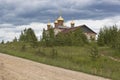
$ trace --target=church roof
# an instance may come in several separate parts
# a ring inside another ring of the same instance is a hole
[[[73,31],[74,31],[79,28],[84,32],[82,33],[88,33],[92,34],[90,33],[98,34],[95,32],[87,26],[86,25],[82,25],[74,27],[68,27],[64,25],[63,26],[59,25],[56,27],[52,29],[56,29],[56,28],[61,30],[60,34],[61,33],[67,33]],[[54,23],[58,23],[59,20],[64,21],[64,18],[62,16],[58,16],[60,17],[56,20],[55,21]],[[75,24],[73,20],[72,19],[71,24]],[[49,21],[47,25],[50,25],[51,27],[51,25]]]
[[[48,21],[47,25],[51,25],[50,21],[49,23]]]
[[[56,19],[54,23],[58,23],[58,21]]]
[[[61,33],[67,33],[71,31],[75,31],[76,29],[81,28],[81,30],[85,33],[91,33],[98,34],[91,29],[85,25],[80,25],[80,26],[69,28],[63,29]]]
[[[90,33],[92,33],[97,34],[97,33],[87,26],[85,25],[80,25],[82,26],[77,26],[81,28],[83,32]]]
[[[57,20],[63,20],[64,22],[64,17],[63,19],[61,15]]]
[[[75,24],[73,20],[72,19],[71,24]]]

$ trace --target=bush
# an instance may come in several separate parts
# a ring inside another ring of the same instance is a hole
[[[52,59],[56,58],[58,53],[56,49],[52,48],[51,53],[51,58],[54,58]]]
[[[39,56],[45,56],[45,52],[41,51],[40,47],[38,50],[37,48],[36,54]]]
[[[21,50],[22,51],[26,51],[26,45],[22,45]]]
[[[90,56],[93,61],[96,61],[99,57],[100,56],[98,51],[98,47],[96,45],[92,45],[91,49],[90,50]]]

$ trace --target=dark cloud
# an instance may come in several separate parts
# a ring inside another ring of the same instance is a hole
[[[46,24],[48,21],[49,18],[51,23],[52,22],[56,19],[57,19],[60,14],[62,15],[67,23],[68,26],[71,20],[72,19],[76,20],[76,25],[82,24],[86,24],[89,26],[93,26],[94,31],[95,30],[94,28],[95,26],[98,31],[99,29],[99,28],[107,23],[107,24],[112,25],[116,23],[116,24],[120,25],[120,8],[119,10],[120,4],[120,0],[81,0],[0,0],[0,41],[3,40],[12,40],[15,36],[19,37],[21,30],[22,30],[27,27],[32,27],[35,31],[38,37],[39,36],[40,36],[42,32],[43,28],[46,28]],[[99,27],[96,27],[97,26]]]
[[[115,2],[114,0],[114,4],[111,4],[110,1],[104,0],[99,1],[95,0],[87,0],[81,1],[83,0],[63,0],[65,1],[57,0],[33,0],[25,0],[27,1],[21,0],[14,1],[10,0],[0,0],[0,22],[1,24],[6,23],[10,23],[18,25],[21,24],[28,24],[32,22],[47,22],[48,18],[52,20],[50,21],[54,21],[54,19],[58,17],[60,9],[62,11],[62,15],[65,17],[66,21],[69,20],[73,19],[71,18],[78,19],[100,19],[112,16],[119,15],[120,9],[119,10],[120,5]]]
[[[49,18],[52,21],[59,16],[59,12],[61,9],[62,13],[62,14],[66,20],[67,21],[72,19],[100,19],[108,17],[113,16],[119,15],[120,11],[119,6],[120,8],[120,6],[117,2],[119,1],[117,0],[107,2],[109,1],[107,0],[103,0],[99,1],[95,0],[63,0],[65,1],[61,0],[58,1],[54,0],[25,0],[27,1],[21,0],[0,0],[0,22],[1,24],[5,23],[9,23],[17,25],[22,24],[28,24],[32,22],[47,22]],[[112,3],[114,4],[111,4]]]
[[[14,28],[16,27],[11,24],[0,24],[0,28]]]

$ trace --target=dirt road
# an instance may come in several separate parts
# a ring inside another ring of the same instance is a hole
[[[87,74],[79,72],[77,72],[73,71],[60,68],[47,65],[31,61],[25,59],[19,58],[12,56],[7,55],[5,54],[1,54],[0,52],[0,80],[109,80],[101,77],[100,77]]]

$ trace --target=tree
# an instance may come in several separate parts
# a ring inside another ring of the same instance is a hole
[[[104,46],[105,42],[104,44],[104,34],[102,29],[100,29],[100,31],[98,35],[98,45],[103,46]]]
[[[49,30],[49,34],[48,38],[49,42],[48,44],[49,46],[53,46],[55,41],[54,29],[52,28],[50,29]]]
[[[37,38],[34,32],[31,28],[28,28],[26,32],[26,41],[31,42],[36,42],[37,40]]]
[[[25,42],[32,42],[37,41],[37,38],[34,32],[31,28],[27,28],[29,29],[26,29],[22,32],[21,33],[19,40]]]
[[[73,36],[74,41],[73,39],[75,45],[79,45],[77,46],[81,45],[81,46],[87,43],[88,42],[87,38],[80,28],[79,28],[75,30],[74,33],[74,38]]]
[[[44,28],[43,32],[42,43],[47,46],[55,46],[53,45],[60,46],[81,46],[88,43],[87,37],[85,35],[81,30],[80,28],[75,29],[77,30],[66,32],[68,33],[63,33],[61,32],[56,35],[54,35],[54,29],[52,28],[46,31],[45,30]]]
[[[52,28],[46,31],[45,30],[44,28],[43,31],[42,36],[43,34],[42,38],[42,41],[43,45],[48,46],[53,46],[55,44],[55,40],[54,29]]]
[[[52,59],[56,58],[58,54],[56,49],[54,48],[52,48],[50,55],[50,56]]]
[[[99,57],[100,56],[98,51],[98,47],[94,44],[92,44],[90,50],[90,56],[93,61],[96,61]]]
[[[16,36],[13,40],[13,42],[17,42],[17,39]]]
[[[4,40],[2,40],[1,44],[4,44]]]
[[[60,33],[56,35],[55,40],[55,45],[60,46],[62,45],[63,47],[65,44],[65,40],[66,38],[65,37],[67,36],[62,33]]]
[[[26,29],[22,32],[21,33],[19,40],[21,42],[25,42],[30,43],[32,47],[38,46],[37,45],[37,38],[34,32],[31,28],[27,28],[29,29]]]
[[[114,43],[114,47],[120,51],[120,29],[117,34],[117,36],[115,40],[116,40]]]
[[[42,41],[45,41],[46,37],[45,29],[43,29],[42,37]]]
[[[82,29],[78,28],[76,30],[68,32],[69,33],[59,33],[55,38],[57,46],[58,45],[72,46],[81,46],[87,43],[88,43],[88,41],[85,35],[81,30]]]
[[[25,42],[25,34],[24,33],[26,32],[21,32],[21,34],[19,40],[21,42]]]
[[[41,41],[42,45],[45,45],[46,47],[46,43],[47,35],[45,31],[45,29],[43,29],[42,37]]]
[[[109,27],[105,27],[101,29],[100,30],[100,31],[98,35],[98,45],[102,46],[106,45],[111,47],[115,47],[115,45],[113,44],[115,44],[118,32],[117,26],[113,26],[111,27],[107,28]]]
[[[98,45],[103,46],[105,45],[115,49],[120,50],[120,28],[119,31],[116,25],[115,26],[109,27],[110,28],[105,27],[100,30],[98,37],[98,42],[97,40]]]

